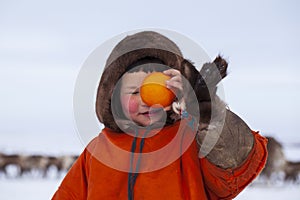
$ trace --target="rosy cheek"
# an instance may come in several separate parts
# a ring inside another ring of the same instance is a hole
[[[135,96],[127,95],[123,95],[121,99],[123,108],[125,112],[129,114],[134,113],[136,113],[138,110],[138,100]]]
[[[128,106],[129,113],[136,113],[138,110],[138,102],[137,98],[133,97],[132,97],[129,99]]]

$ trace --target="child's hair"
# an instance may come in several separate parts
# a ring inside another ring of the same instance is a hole
[[[162,60],[156,58],[150,57],[145,57],[139,60],[138,60],[126,68],[125,72],[119,77],[119,81],[115,87],[112,96],[110,104],[111,104],[111,108],[113,116],[119,120],[125,120],[127,119],[124,113],[123,112],[120,99],[120,94],[121,84],[122,84],[120,80],[125,73],[145,72],[146,73],[158,72],[162,72],[168,69],[170,69],[170,67],[166,66]],[[171,112],[167,112],[167,115],[166,124],[170,124],[173,122],[172,121],[170,117]]]

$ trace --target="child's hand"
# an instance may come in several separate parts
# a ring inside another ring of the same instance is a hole
[[[178,101],[177,102],[173,102],[172,107],[174,111],[175,112],[179,115],[182,110],[185,110],[185,102],[183,96],[183,83],[182,76],[179,70],[173,69],[167,69],[169,70],[165,70],[163,73],[171,77],[168,81],[166,81],[167,88],[171,89],[176,95]]]
[[[176,95],[177,97],[177,93],[181,93],[183,89],[182,84],[182,80],[180,71],[174,69],[171,69],[163,71],[164,74],[169,76],[172,78],[167,81],[166,82],[168,88],[172,90],[176,93]]]

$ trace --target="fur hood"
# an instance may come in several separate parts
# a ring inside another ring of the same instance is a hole
[[[197,103],[206,101],[210,103],[210,95],[206,83],[209,82],[208,79],[214,80],[210,87],[215,87],[220,79],[213,79],[214,75],[210,75],[215,71],[209,70],[213,68],[209,64],[216,65],[222,78],[226,76],[227,63],[220,56],[215,59],[213,63],[208,63],[203,66],[203,73],[200,72],[204,76],[199,77],[199,72],[193,65],[191,62],[183,58],[181,51],[175,43],[166,37],[156,32],[150,31],[144,31],[126,37],[117,44],[113,49],[106,62],[105,68],[100,81],[98,88],[96,100],[96,113],[99,120],[101,122],[107,127],[117,132],[121,132],[120,128],[117,124],[112,113],[111,106],[111,98],[114,90],[117,83],[128,67],[140,60],[149,57],[157,59],[163,62],[164,65],[179,70],[186,80],[188,80],[190,85],[194,88],[196,84],[196,90],[201,90],[197,96],[198,101],[189,102],[191,109],[187,108],[188,112],[190,111],[192,115],[199,115],[199,110],[194,109]],[[170,112],[171,123],[174,122],[181,117],[171,111]],[[210,119],[210,115],[205,113],[210,112],[210,108],[206,109],[202,109],[201,117],[208,116]],[[188,89],[186,88],[185,93],[189,93]],[[205,104],[201,103],[200,107]]]
[[[120,78],[129,66],[141,59],[147,57],[151,57],[159,59],[163,62],[163,64],[176,69],[182,72],[182,74],[184,70],[181,66],[183,61],[182,54],[180,50],[176,44],[164,36],[156,32],[150,31],[144,31],[126,37],[117,44],[112,51],[108,58],[106,62],[105,68],[100,81],[98,88],[96,100],[96,113],[99,120],[107,127],[117,132],[121,131],[114,119],[111,108],[111,97],[116,84]]]

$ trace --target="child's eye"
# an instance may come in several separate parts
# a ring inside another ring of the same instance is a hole
[[[130,94],[134,94],[133,95],[139,94],[139,91],[135,91]]]

